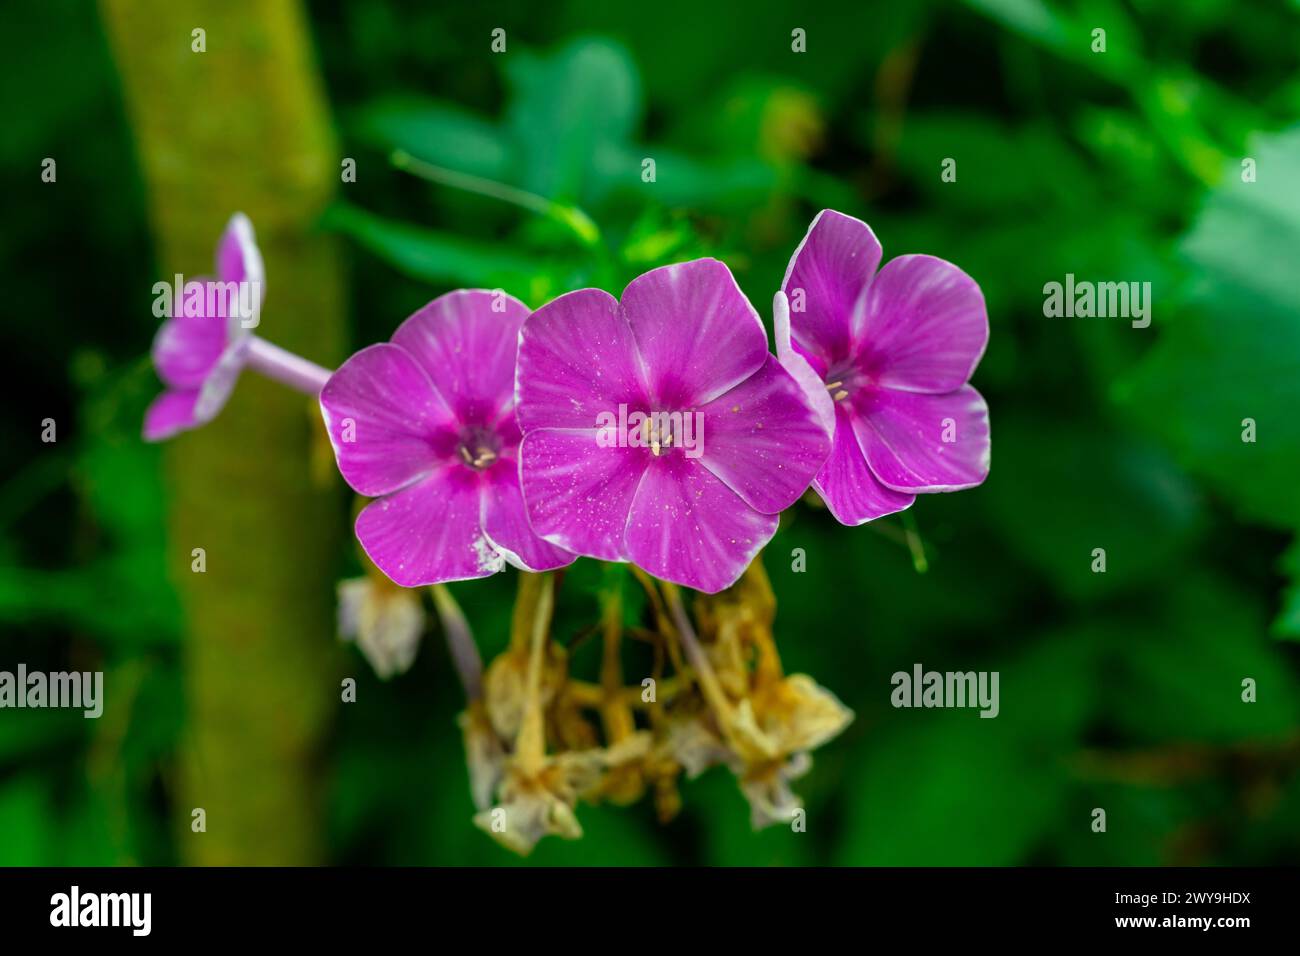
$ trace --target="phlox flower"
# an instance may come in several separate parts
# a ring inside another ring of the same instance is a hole
[[[185,300],[194,299],[188,308],[184,300],[172,302],[172,315],[161,325],[152,344],[153,365],[167,389],[147,408],[142,433],[147,441],[163,440],[211,421],[225,405],[246,362],[264,292],[263,264],[250,220],[242,213],[233,214],[218,243],[216,254],[216,279],[204,278],[187,283]],[[222,309],[227,315],[213,314],[213,302],[230,300],[227,283],[249,283],[253,292],[254,318],[249,322],[234,308]]]
[[[723,262],[701,259],[655,269],[631,281],[619,300],[600,290],[586,289],[563,295],[529,315],[521,330],[516,385],[517,415],[522,434],[520,477],[532,530],[549,542],[577,553],[611,561],[632,561],[657,577],[713,593],[732,584],[776,530],[779,513],[802,494],[830,451],[829,435],[798,384],[770,353],[762,323]],[[610,433],[637,415],[646,416],[633,435]],[[688,433],[664,426],[668,416],[693,425]]]
[[[910,507],[916,494],[960,490],[981,484],[989,472],[990,444],[988,408],[983,398],[968,382],[989,340],[984,297],[975,281],[951,263],[926,255],[900,255],[878,270],[883,248],[867,224],[829,209],[819,213],[791,259],[777,300],[775,319],[777,353],[782,363],[805,387],[824,422],[833,429],[833,448],[812,483],[838,521],[851,526]]]
[[[332,374],[321,391],[320,404],[341,475],[358,494],[376,498],[356,518],[356,535],[367,556],[392,580],[404,588],[487,576],[510,564],[528,571],[550,570],[573,562],[575,555],[534,535],[526,520],[518,475],[519,429],[515,422],[513,385],[518,335],[529,309],[505,293],[463,289],[435,299],[408,318],[387,342],[361,349]]]

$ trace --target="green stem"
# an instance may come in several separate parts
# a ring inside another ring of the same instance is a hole
[[[515,744],[515,760],[520,770],[528,777],[540,773],[545,761],[545,726],[541,703],[541,688],[545,657],[545,652],[553,604],[553,577],[547,573],[533,576],[539,579],[537,590],[529,589],[536,597],[536,603],[532,608],[528,665],[523,716]]]
[[[536,194],[492,180],[438,166],[419,159],[399,148],[390,154],[390,161],[394,167],[425,180],[491,198],[514,205],[549,219],[565,227],[585,246],[596,246],[600,241],[600,232],[594,221],[579,207],[558,203]]]

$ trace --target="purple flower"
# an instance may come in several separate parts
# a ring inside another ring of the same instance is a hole
[[[488,576],[509,564],[535,572],[571,564],[575,556],[535,536],[527,524],[518,478],[519,429],[515,422],[513,384],[519,330],[529,312],[524,304],[500,292],[462,289],[433,300],[406,320],[387,343],[372,345],[351,356],[329,379],[320,393],[321,407],[341,474],[357,493],[376,498],[357,517],[356,534],[368,557],[395,583],[407,587]]]
[[[521,482],[532,528],[543,538],[577,553],[612,561],[631,560],[655,576],[711,593],[732,585],[777,528],[778,514],[804,492],[829,451],[829,436],[797,383],[769,353],[763,325],[724,264],[710,258],[658,268],[633,280],[619,299],[590,288],[559,297],[528,317],[521,332],[516,387],[518,421],[525,435],[521,448]]]
[[[189,281],[173,298],[168,319],[160,326],[152,347],[153,363],[166,389],[147,409],[142,430],[146,441],[159,441],[210,422],[225,405],[247,360],[263,297],[263,264],[249,219],[242,213],[233,214],[219,242],[216,255],[216,279],[206,278]],[[241,301],[248,303],[250,315],[238,306]]]
[[[899,256],[877,271],[883,248],[866,223],[828,209],[818,214],[790,261],[776,307],[777,353],[782,363],[803,385],[834,436],[831,454],[812,483],[836,519],[851,526],[910,507],[916,494],[960,490],[981,484],[988,474],[990,455],[988,408],[983,398],[968,382],[987,345],[988,323],[983,295],[975,281],[949,262],[926,255]]]

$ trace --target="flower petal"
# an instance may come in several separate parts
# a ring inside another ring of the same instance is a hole
[[[216,259],[217,276],[221,282],[259,282],[259,287],[264,275],[263,263],[251,222],[243,212],[236,212],[229,221],[219,241]]]
[[[794,344],[812,363],[819,376],[825,376],[827,369],[851,357],[853,340],[850,323],[854,305],[875,274],[882,256],[881,245],[868,225],[858,219],[830,210],[823,210],[813,220],[807,233],[790,260],[781,288],[792,301]]]
[[[812,484],[836,520],[845,525],[854,526],[909,508],[915,499],[913,495],[896,492],[884,486],[871,471],[855,434],[852,422],[853,412],[841,405],[837,405],[837,422],[830,455]]]
[[[749,377],[762,365],[768,353],[766,333],[758,314],[738,287],[729,269],[721,261],[705,258],[657,268],[637,277],[626,287],[620,301],[644,362],[654,410],[672,411],[706,403]]]
[[[657,459],[646,470],[634,498],[626,532],[627,556],[651,575],[713,594],[733,584],[776,531],[779,517],[754,510],[707,469],[681,455],[668,455]]]
[[[448,464],[400,491],[371,503],[359,514],[356,523],[357,538],[372,562],[397,585],[411,587],[487,576],[503,569],[506,560],[493,547],[481,529],[481,488],[477,476],[459,464]]]
[[[250,287],[250,298],[239,300],[251,304],[251,316],[235,316],[240,326],[247,329],[256,328],[260,320],[260,312],[265,296],[264,267],[251,222],[243,212],[236,212],[229,221],[218,244],[216,259],[217,276],[220,282],[247,283]]]
[[[151,403],[144,416],[143,431],[144,440],[153,442],[167,439],[195,425],[194,406],[198,397],[197,390],[189,391],[166,390]]]
[[[450,409],[411,355],[398,346],[382,343],[365,348],[351,357],[331,376],[320,394],[320,404],[341,474],[357,493],[373,496],[389,493],[421,477],[454,452],[456,425]]]
[[[624,533],[632,503],[642,476],[652,456],[646,448],[601,447],[595,429],[576,430],[541,429],[527,433],[520,447],[522,491],[531,528],[545,539],[572,552],[610,561],[626,560]]]
[[[817,414],[810,406],[798,382],[770,355],[761,368],[746,380],[699,410],[703,417],[697,438],[704,451],[699,461],[757,511],[775,514],[794,503],[805,491],[825,461],[830,449],[830,439]]]
[[[489,425],[510,412],[512,407],[519,330],[530,311],[521,301],[502,293],[485,290],[457,290],[433,300],[404,321],[391,338],[391,342],[409,351],[463,423]]]
[[[617,412],[620,403],[639,408],[646,403],[641,361],[631,332],[614,297],[597,289],[584,289],[558,297],[527,317],[520,333],[515,392],[517,417],[524,431],[540,427],[593,429],[601,412]]]
[[[973,387],[966,386],[947,394],[936,395],[881,389],[863,395],[856,406],[860,414],[853,416],[857,435],[872,471],[889,488],[910,493],[955,491],[980,485],[988,475],[990,456],[990,435],[987,403]]]
[[[514,457],[504,457],[483,474],[482,528],[497,551],[501,552],[509,563],[523,570],[537,572],[551,570],[571,564],[576,558],[575,554],[546,541],[535,534],[528,522],[520,486],[518,462]]]
[[[891,260],[880,271],[854,309],[862,369],[880,386],[929,393],[947,393],[966,384],[983,354],[989,333],[985,301],[976,281],[947,261],[926,255],[906,255]]]
[[[225,349],[201,386],[194,411],[196,424],[205,424],[215,418],[229,399],[245,364],[251,336],[240,336],[231,342]]]
[[[156,333],[152,346],[152,360],[160,379],[174,389],[197,389],[215,366],[226,347],[227,333],[225,319],[185,315],[182,310],[176,309],[180,314],[163,322]]]
[[[793,347],[792,341],[788,298],[784,292],[776,292],[773,307],[776,354],[782,366],[802,388],[806,398],[818,417],[828,435],[833,433],[835,426],[835,412],[834,403],[823,379],[819,376],[805,357]]]

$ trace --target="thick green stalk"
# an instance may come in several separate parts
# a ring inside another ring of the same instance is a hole
[[[198,864],[310,864],[324,859],[319,750],[339,692],[332,595],[338,541],[337,488],[312,482],[308,470],[313,431],[321,426],[309,398],[247,373],[216,422],[174,441],[167,450],[171,565],[186,615],[185,657],[188,727],[175,808],[180,858]],[[266,266],[266,300],[258,333],[319,363],[332,364],[340,355],[344,298],[335,248],[314,227],[338,180],[340,164],[302,9],[290,0],[172,3],[102,0],[103,15],[117,61],[148,194],[161,279],[211,273],[215,241],[233,211],[244,210],[253,221]],[[192,832],[191,813],[197,807],[206,813],[206,832]],[[206,573],[191,571],[194,548],[205,549]],[[203,29],[206,52],[192,51],[195,29]],[[146,307],[148,289],[134,298]]]

